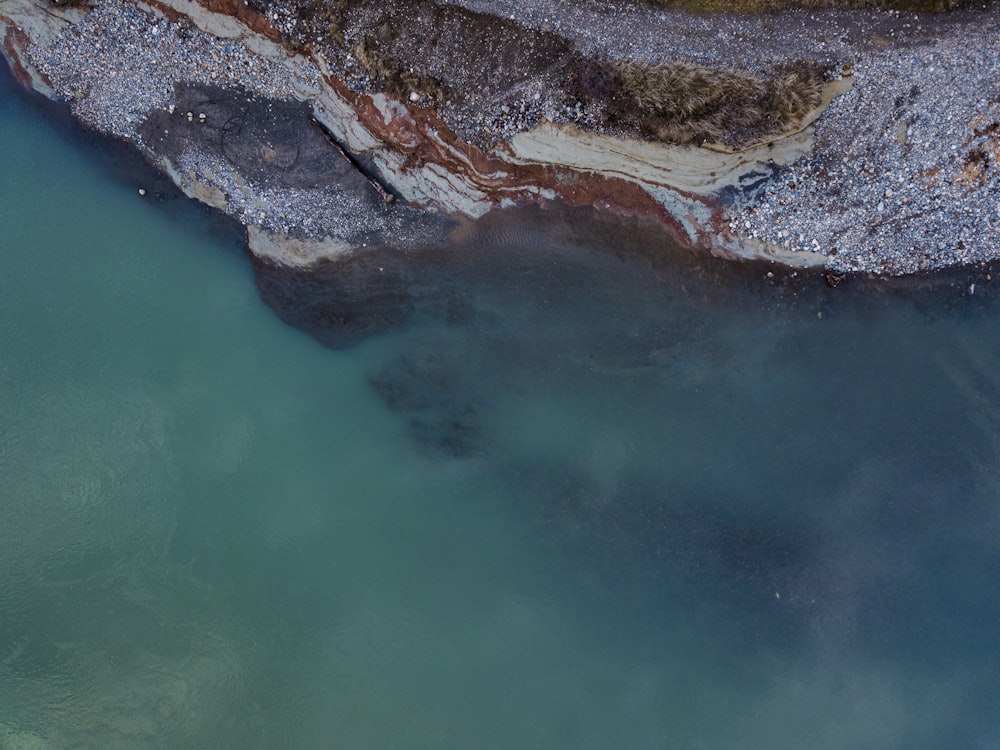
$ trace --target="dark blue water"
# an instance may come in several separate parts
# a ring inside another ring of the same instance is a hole
[[[982,268],[920,283],[854,280],[829,290],[820,279],[726,264],[670,247],[653,231],[583,214],[523,210],[462,229],[448,249],[407,256],[388,249],[303,277],[252,266],[233,235],[106,146],[54,123],[4,81],[0,94],[0,134],[6,144],[0,190],[0,748],[309,747],[962,748],[999,747],[1000,570],[1000,307]]]

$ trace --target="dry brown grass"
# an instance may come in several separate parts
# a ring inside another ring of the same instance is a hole
[[[762,80],[748,74],[725,69],[710,69],[682,62],[649,66],[632,62],[601,62],[586,60],[579,63],[568,87],[570,95],[602,107],[609,124],[622,125],[660,141],[679,144],[721,143],[733,147],[741,147],[791,130],[817,107],[821,98],[823,75],[818,67],[809,63],[796,63],[779,70],[770,78]]]
[[[439,103],[444,102],[447,97],[446,89],[436,77],[414,73],[412,69],[396,60],[393,56],[383,50],[383,43],[388,40],[379,35],[389,26],[384,25],[375,33],[367,34],[350,49],[357,60],[376,81],[380,89],[401,99],[406,99],[413,93]]]

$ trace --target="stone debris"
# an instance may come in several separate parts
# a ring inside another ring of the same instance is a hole
[[[802,11],[759,15],[695,15],[662,12],[646,4],[611,0],[597,4],[568,0],[444,0],[473,10],[505,15],[526,26],[549,29],[572,40],[585,54],[629,58],[653,63],[683,60],[711,67],[726,67],[759,75],[790,60],[812,60],[845,77],[854,77],[855,88],[838,98],[817,121],[814,152],[764,184],[763,191],[741,197],[727,210],[728,228],[736,239],[760,240],[786,251],[823,253],[831,270],[897,275],[988,261],[1000,256],[1000,43],[1000,5],[942,15],[865,11]],[[549,119],[596,126],[578,101],[544,113]]]
[[[51,80],[56,94],[68,100],[74,113],[90,127],[133,143],[155,163],[160,163],[162,153],[144,137],[143,125],[150,113],[159,110],[174,114],[178,84],[214,85],[244,91],[248,98],[283,101],[293,99],[294,91],[317,88],[320,72],[301,56],[280,63],[253,53],[241,41],[214,37],[185,22],[172,22],[121,0],[99,0],[77,25],[69,25],[50,45],[29,47],[30,61]],[[370,201],[332,184],[305,189],[258,184],[239,173],[234,166],[190,147],[172,165],[180,176],[199,198],[245,223],[301,238],[338,238],[353,244],[377,244],[388,236],[408,244],[438,244],[441,240],[441,220],[407,207],[372,209]],[[212,127],[212,120],[206,112],[182,109],[180,119],[198,126]]]
[[[300,60],[284,65],[252,53],[239,39],[220,39],[202,32],[189,23],[169,21],[121,0],[101,0],[76,24],[68,26],[50,46],[29,48],[31,62],[52,81],[56,94],[70,101],[75,114],[94,129],[137,143],[137,127],[151,110],[168,108],[172,103],[175,84],[181,81],[239,87],[266,98],[288,99],[296,84],[314,85],[319,72]],[[198,113],[186,112],[187,121],[192,122]]]
[[[792,250],[820,251],[827,256],[829,269],[895,275],[994,260],[1000,253],[1000,45],[983,41],[1000,39],[1000,23],[996,14],[976,27],[974,41],[966,27],[944,32],[938,41],[921,47],[895,49],[872,57],[854,73],[859,81],[851,91],[837,99],[817,122],[815,151],[772,179],[754,205],[733,207],[730,221],[745,228],[747,234]],[[896,138],[901,129],[906,138]]]
[[[891,12],[801,12],[760,16],[695,16],[657,11],[638,2],[581,3],[577,0],[448,0],[452,4],[505,17],[527,27],[560,33],[584,53],[657,62],[678,60],[761,73],[789,60],[806,59],[821,63],[834,75],[853,76],[854,89],[838,97],[816,123],[814,153],[731,196],[722,227],[733,239],[793,253],[822,254],[837,283],[845,271],[901,274],[991,260],[1000,254],[1000,44],[1000,5],[936,18]],[[176,85],[185,82],[242,90],[262,99],[287,100],[318,85],[320,71],[303,56],[261,57],[237,39],[217,39],[185,21],[173,22],[121,0],[102,0],[45,47],[29,46],[28,57],[80,119],[97,130],[131,141],[156,161],[152,144],[144,142],[140,126],[154,110],[174,111]],[[299,191],[249,183],[192,149],[179,167],[216,180],[226,198],[224,209],[245,222],[306,236],[327,236],[333,231],[374,242],[399,230],[417,212],[366,212],[332,188]],[[502,141],[538,122],[570,122],[593,127],[592,116],[580,102],[566,101],[547,79],[526,80],[498,99],[478,102],[471,91],[469,107],[435,104],[447,125],[480,146]],[[330,65],[352,90],[371,93],[373,84],[347,51]],[[266,16],[283,32],[296,26],[295,7],[284,0],[266,5]],[[215,123],[205,112],[181,109],[176,117],[211,129]],[[360,232],[350,228],[355,209],[367,218]],[[404,98],[417,105],[425,98],[414,90]]]

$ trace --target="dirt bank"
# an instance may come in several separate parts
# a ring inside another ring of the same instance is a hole
[[[699,17],[637,4],[531,0],[263,2],[196,3],[189,0],[100,0],[91,8],[54,7],[41,0],[0,0],[4,53],[21,81],[67,102],[87,125],[132,142],[189,194],[236,217],[250,228],[251,246],[274,261],[300,265],[383,242],[413,248],[442,242],[452,219],[475,218],[502,206],[552,202],[591,206],[659,224],[682,245],[706,247],[720,255],[769,259],[787,265],[896,274],[992,260],[1000,250],[1000,58],[997,8],[941,16],[838,11]]]

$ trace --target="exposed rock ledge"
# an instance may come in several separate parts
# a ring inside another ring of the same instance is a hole
[[[584,130],[570,123],[542,121],[490,146],[467,141],[418,96],[394,98],[386,93],[353,91],[317,48],[290,54],[270,20],[238,0],[101,0],[91,9],[55,7],[42,0],[0,0],[0,25],[4,54],[18,79],[48,96],[70,100],[77,115],[94,128],[130,140],[190,196],[239,218],[248,228],[249,245],[256,254],[282,264],[304,265],[374,243],[418,247],[442,241],[454,219],[475,219],[500,206],[557,201],[574,206],[589,205],[663,225],[682,246],[706,246],[715,254],[737,258],[764,258],[795,267],[823,266],[839,260],[828,247],[802,246],[748,231],[755,200],[775,175],[811,151],[816,138],[814,122],[835,97],[851,89],[852,77],[840,75],[826,83],[821,103],[790,132],[742,150],[672,145]]]

